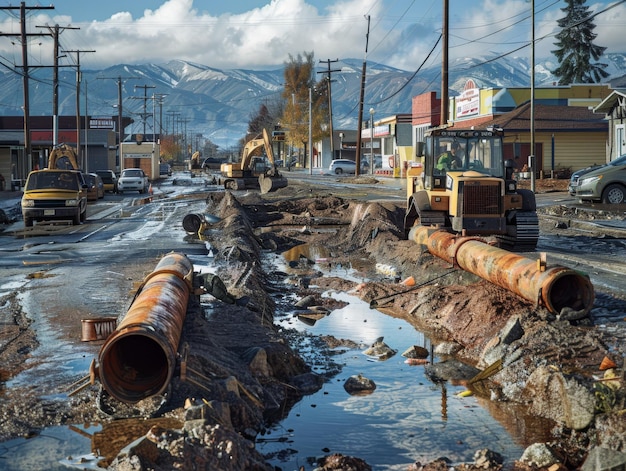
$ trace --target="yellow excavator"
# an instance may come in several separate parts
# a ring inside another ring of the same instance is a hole
[[[222,176],[222,181],[226,189],[237,190],[252,188],[260,188],[262,194],[275,191],[288,185],[287,179],[280,174],[276,166],[272,148],[272,144],[267,131],[263,128],[263,133],[255,138],[247,142],[243,150],[241,161],[234,163],[226,163],[222,164],[220,169]],[[261,149],[265,150],[266,157],[259,155]]]
[[[78,170],[80,169],[77,158],[77,154],[74,148],[66,144],[60,144],[51,151],[48,161],[48,169]]]

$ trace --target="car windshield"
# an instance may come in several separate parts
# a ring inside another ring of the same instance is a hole
[[[609,165],[616,166],[622,165],[626,164],[626,155],[623,155],[610,162]]]
[[[61,189],[78,191],[78,186],[77,179],[71,173],[47,172],[38,172],[30,175],[26,188],[26,190],[43,189]]]
[[[108,183],[112,183],[113,181],[112,175],[109,173],[98,173],[103,181],[104,182]]]
[[[141,177],[142,175],[141,170],[124,170],[123,172],[123,176],[126,177]]]

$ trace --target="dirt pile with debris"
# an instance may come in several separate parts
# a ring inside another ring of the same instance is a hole
[[[449,360],[428,366],[431,379],[436,382],[461,382],[498,407],[530,407],[549,434],[543,441],[551,458],[540,462],[536,454],[516,462],[516,469],[575,469],[605,453],[610,459],[626,454],[624,358],[594,327],[592,319],[560,320],[545,310],[467,272],[456,270],[403,238],[404,207],[402,203],[371,203],[342,199],[290,181],[290,186],[264,196],[253,192],[237,198],[230,193],[206,193],[206,211],[222,219],[201,234],[202,242],[209,244],[223,262],[217,272],[235,298],[249,301],[244,305],[226,304],[207,295],[191,298],[180,344],[188,354],[181,357],[186,379],[176,375],[165,398],[130,405],[117,403],[94,385],[62,403],[44,404],[23,412],[19,422],[12,417],[20,392],[5,391],[0,417],[3,438],[25,435],[45,425],[82,423],[90,421],[113,424],[122,419],[167,418],[180,425],[149,424],[131,439],[126,436],[123,452],[113,451],[101,462],[111,470],[188,468],[192,462],[201,469],[246,470],[272,470],[254,448],[254,441],[263,434],[268,423],[282,419],[301,396],[317,391],[326,379],[313,372],[289,345],[289,338],[272,324],[277,302],[289,306],[288,290],[299,300],[311,296],[316,304],[332,311],[340,302],[320,296],[324,290],[352,291],[386,314],[404,319],[430,336],[439,356]],[[263,270],[263,253],[296,250],[302,244],[323,246],[334,264],[363,259],[362,273],[370,282],[359,284],[344,279],[324,277],[303,259],[296,279],[280,272]],[[366,470],[371,468],[356,457],[331,455],[317,463],[322,470]],[[488,450],[478,450],[474,463],[462,464],[458,469],[500,469],[501,461]],[[444,458],[428,464],[415,463],[411,469],[450,469]],[[1,357],[17,364],[28,354],[23,346],[12,351],[18,358]],[[605,358],[613,362],[611,378],[598,368]],[[29,329],[15,309],[15,329]],[[397,282],[412,277],[413,286]],[[459,366],[458,359],[471,366],[469,370]],[[338,339],[320,339],[331,344]]]
[[[623,419],[625,401],[623,352],[593,327],[593,320],[587,316],[569,319],[552,313],[469,273],[454,269],[402,237],[403,208],[393,204],[365,203],[330,197],[316,197],[280,200],[273,196],[274,203],[249,201],[245,206],[253,225],[272,225],[283,229],[265,236],[274,246],[297,242],[324,246],[337,262],[359,254],[393,269],[396,280],[376,281],[377,273],[370,273],[371,282],[358,285],[342,279],[323,277],[309,280],[321,289],[356,290],[361,298],[387,313],[405,319],[429,335],[442,351],[486,373],[474,381],[444,373],[438,379],[466,382],[470,388],[492,400],[529,408],[539,419],[553,424],[551,436],[546,438],[557,461],[569,468],[580,467],[595,448],[612,451],[621,456],[626,450],[626,423]],[[321,222],[341,227],[336,233],[313,231]],[[395,281],[410,277],[416,281],[412,288]],[[600,366],[606,358],[615,366],[607,369]],[[606,423],[619,424],[608,435]]]

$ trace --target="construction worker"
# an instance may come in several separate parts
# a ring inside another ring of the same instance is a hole
[[[441,170],[445,170],[456,169],[462,167],[462,162],[457,154],[459,151],[459,143],[455,141],[452,142],[450,151],[445,150],[440,156],[438,160],[436,165],[437,169]]]

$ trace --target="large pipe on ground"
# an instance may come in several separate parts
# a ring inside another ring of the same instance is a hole
[[[424,226],[415,226],[408,237],[419,245],[426,247],[430,253],[448,262],[512,292],[532,302],[543,306],[552,313],[561,314],[564,307],[586,315],[593,306],[595,295],[589,277],[577,271],[561,266],[546,267],[541,263],[493,246],[478,238],[459,236],[446,231]]]
[[[193,264],[185,255],[177,253],[169,253],[161,259],[152,273],[145,278],[129,309],[115,330],[106,340],[99,353],[99,377],[104,389],[113,397],[125,403],[135,403],[141,400],[164,392],[171,381],[176,365],[176,355],[186,313],[189,296],[193,287]]]

